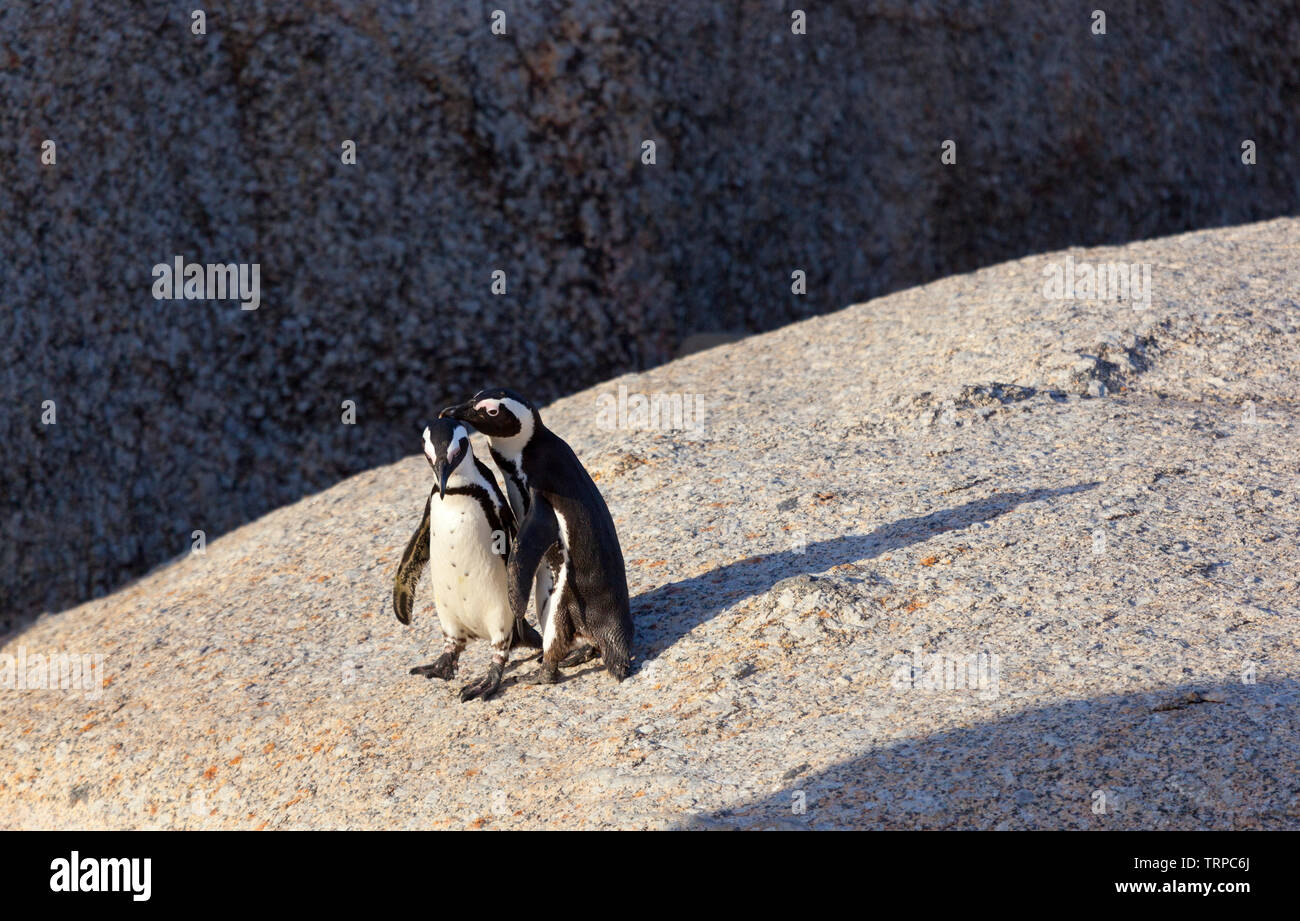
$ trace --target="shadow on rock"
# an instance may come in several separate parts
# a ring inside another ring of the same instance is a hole
[[[738,561],[699,575],[645,592],[632,600],[632,612],[639,632],[637,657],[643,662],[654,658],[694,628],[740,600],[763,593],[783,579],[806,573],[819,573],[842,563],[863,561],[925,541],[938,535],[994,519],[1025,503],[1067,496],[1096,487],[1096,481],[1061,487],[1002,493],[917,517],[906,518],[881,526],[868,534],[849,535],[808,544],[801,553],[792,549]]]
[[[946,731],[872,750],[816,774],[792,777],[783,789],[765,798],[685,820],[682,827],[706,829],[819,829],[842,828],[913,829],[1153,829],[1294,829],[1300,826],[1300,780],[1297,775],[1296,739],[1300,737],[1300,682],[1290,679],[1251,685],[1235,683],[1194,685],[1071,701],[1027,710],[979,726]]]

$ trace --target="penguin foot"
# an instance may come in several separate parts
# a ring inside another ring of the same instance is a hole
[[[543,645],[542,636],[525,620],[521,618],[516,621],[511,643],[511,648],[524,647],[528,648],[541,649]]]
[[[430,679],[436,677],[446,680],[451,679],[456,674],[457,656],[451,653],[445,653],[431,664],[415,667],[410,670],[410,674],[423,676]]]
[[[497,691],[501,684],[503,669],[503,663],[493,662],[486,676],[478,681],[465,686],[460,693],[461,703],[477,698],[486,699],[490,697]]]
[[[523,683],[543,685],[550,684],[556,684],[559,680],[559,674],[557,666],[543,661],[542,665],[531,675],[521,680]]]
[[[600,651],[596,646],[589,644],[586,644],[571,652],[559,663],[559,668],[570,668],[590,661],[600,657]]]

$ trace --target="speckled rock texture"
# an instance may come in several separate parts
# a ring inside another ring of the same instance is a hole
[[[407,675],[434,656],[441,638],[426,586],[410,628],[390,612],[391,577],[431,484],[427,464],[416,454],[279,509],[101,599],[41,620],[0,647],[0,660],[64,652],[104,655],[101,690],[0,690],[0,826],[15,827],[356,828],[1300,828],[1300,621],[1297,617],[1300,443],[1300,220],[1287,219],[1118,247],[1036,256],[929,284],[605,383],[545,407],[544,419],[575,447],[608,498],[623,542],[638,632],[633,676],[619,685],[591,662],[550,688],[519,683],[535,663],[512,664],[499,697],[461,705],[456,691],[488,665],[489,648],[472,644],[450,684]],[[1150,264],[1150,303],[1045,299],[1045,269],[1071,262]],[[630,407],[639,395],[701,397],[706,410],[681,428],[607,428],[621,386]]]
[[[431,404],[488,382],[508,380],[548,400],[669,358],[692,333],[764,330],[956,272],[1069,245],[1111,243],[1292,213],[1299,207],[1300,16],[1295,3],[1240,4],[1169,0],[1109,6],[1106,35],[1094,35],[1090,8],[1061,0],[1007,2],[856,0],[808,5],[806,35],[794,35],[789,4],[629,0],[481,4],[318,0],[205,2],[207,35],[191,34],[190,5],[60,0],[0,5],[0,447],[0,631],[11,618],[87,600],[187,548],[195,528],[214,536],[357,472],[397,460]],[[246,313],[230,301],[153,301],[151,267],[179,255],[191,262],[260,264],[262,305]],[[491,34],[491,9],[507,13],[505,36]],[[956,141],[957,164],[939,163],[943,140]],[[1241,164],[1242,140],[1257,143],[1257,165]],[[57,142],[55,166],[39,162],[44,139]],[[357,425],[341,425],[343,400],[355,401]],[[807,294],[791,293],[793,271],[807,272]],[[356,165],[341,163],[343,141],[357,142]],[[491,294],[492,271],[506,272],[506,294]],[[656,164],[642,164],[642,141],[656,141]],[[57,425],[40,423],[45,400],[57,405]]]

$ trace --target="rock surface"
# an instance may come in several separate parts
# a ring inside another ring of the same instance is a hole
[[[988,4],[855,0],[809,7],[806,35],[792,35],[790,10],[769,1],[676,4],[643,0],[505,3],[507,35],[489,32],[490,5],[394,2],[205,2],[207,35],[191,34],[191,6],[111,0],[0,4],[0,438],[5,486],[0,496],[0,621],[87,600],[188,548],[196,528],[212,537],[354,473],[393,461],[430,405],[490,380],[509,380],[549,399],[667,359],[692,333],[762,330],[984,264],[1069,245],[1109,243],[1292,213],[1300,206],[1297,105],[1300,29],[1293,4],[1224,4],[1161,0],[1109,11],[1106,35],[1093,35],[1091,10],[1066,0]],[[152,300],[152,267],[179,255],[192,262],[260,264],[262,306]],[[958,143],[955,166],[938,162],[944,139]],[[356,402],[357,426],[340,424],[343,400]],[[1257,165],[1241,164],[1243,139],[1257,143]],[[791,294],[793,270],[807,272],[807,295]],[[44,139],[57,142],[55,166],[39,161]],[[346,139],[357,141],[356,166],[340,162]],[[489,292],[494,270],[506,272],[506,295]],[[640,162],[645,139],[657,142],[655,166]],[[45,401],[57,405],[57,425],[40,423]]]
[[[472,644],[450,686],[406,674],[432,657],[440,636],[425,584],[411,628],[390,613],[390,579],[430,483],[419,456],[369,471],[251,523],[103,598],[41,620],[3,646],[3,654],[102,653],[105,689],[0,691],[0,825],[8,827],[661,827],[1300,828],[1300,586],[1297,582],[1300,220],[1276,221],[1131,245],[1037,256],[929,284],[606,383],[546,407],[545,420],[572,442],[608,497],[622,537],[639,633],[635,674],[618,686],[593,662],[551,688],[515,683],[533,664],[516,664],[498,698],[461,705],[455,691],[488,664],[487,647]],[[1150,304],[1044,299],[1044,268],[1073,262],[1151,264]],[[608,401],[640,394],[701,396],[706,412],[678,430],[608,430]]]

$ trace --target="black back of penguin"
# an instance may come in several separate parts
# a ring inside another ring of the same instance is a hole
[[[543,492],[561,517],[568,536],[568,544],[571,557],[571,577],[588,602],[604,595],[627,620],[628,640],[631,639],[630,605],[624,561],[612,516],[600,491],[570,446],[544,426],[525,447],[523,457],[530,488]]]

